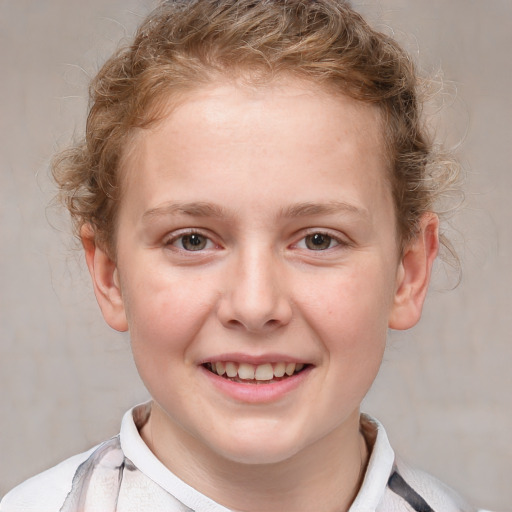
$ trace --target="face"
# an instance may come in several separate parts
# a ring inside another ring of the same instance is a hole
[[[154,399],[160,437],[177,438],[198,454],[249,463],[284,461],[333,435],[343,436],[348,429],[357,429],[359,406],[377,373],[385,345],[387,328],[403,319],[403,288],[413,281],[407,260],[399,256],[393,204],[387,173],[378,110],[342,96],[335,97],[299,83],[288,81],[255,90],[222,83],[193,92],[160,122],[136,135],[123,164],[124,194],[119,211],[116,265],[100,254],[87,255],[91,270],[104,285],[95,285],[106,320],[118,330],[129,328],[135,361],[143,381]]]

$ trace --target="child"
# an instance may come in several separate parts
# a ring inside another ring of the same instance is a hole
[[[54,174],[82,242],[98,303],[109,326],[130,333],[136,366],[153,399],[125,413],[120,435],[20,485],[3,499],[1,511],[296,511],[473,511],[455,493],[431,477],[404,465],[395,455],[379,422],[360,412],[360,405],[380,367],[388,329],[409,329],[419,320],[440,238],[435,201],[451,173],[449,161],[438,157],[421,121],[416,72],[407,55],[392,40],[372,30],[345,2],[334,0],[195,0],[170,0],[143,22],[132,45],[110,58],[93,82],[85,142],[61,154],[55,161]]]

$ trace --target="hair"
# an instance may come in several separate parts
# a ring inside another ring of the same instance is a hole
[[[90,107],[84,139],[55,157],[52,168],[54,178],[59,186],[61,198],[71,214],[76,235],[86,223],[91,226],[97,243],[103,246],[115,258],[116,219],[121,191],[120,180],[123,151],[135,129],[148,127],[161,116],[163,106],[171,94],[194,89],[222,78],[241,79],[257,86],[284,76],[297,77],[316,84],[329,92],[343,94],[364,103],[376,105],[382,114],[382,124],[389,162],[389,177],[396,213],[399,242],[402,249],[417,233],[420,218],[425,212],[434,211],[440,195],[456,181],[458,165],[434,144],[423,117],[422,81],[409,55],[390,37],[373,29],[344,0],[170,0],[161,3],[141,24],[131,44],[118,50],[103,66],[90,85]],[[443,234],[440,241],[454,254]]]

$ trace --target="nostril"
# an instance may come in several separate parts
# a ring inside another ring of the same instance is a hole
[[[261,325],[258,323],[253,323],[249,321],[244,322],[236,319],[232,319],[226,322],[226,324],[228,327],[236,329],[243,329],[249,332],[259,332],[273,329],[278,327],[281,323],[280,321],[275,319],[271,319],[265,322]]]
[[[244,324],[238,320],[234,319],[232,319],[228,321],[227,324],[229,327],[238,328],[243,328],[244,326]]]
[[[259,294],[257,289],[253,289],[249,292],[240,286],[230,293],[226,293],[221,296],[218,303],[217,314],[220,321],[226,328],[243,330],[254,333],[259,332],[266,332],[277,329],[282,326],[287,325],[292,317],[292,308],[290,302],[284,294],[275,292],[273,297],[269,297],[262,290]]]

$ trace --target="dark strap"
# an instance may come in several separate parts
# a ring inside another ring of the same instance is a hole
[[[391,475],[388,481],[388,486],[393,492],[401,497],[412,507],[415,512],[435,512],[421,496],[413,489],[407,483],[398,472],[394,471]]]

